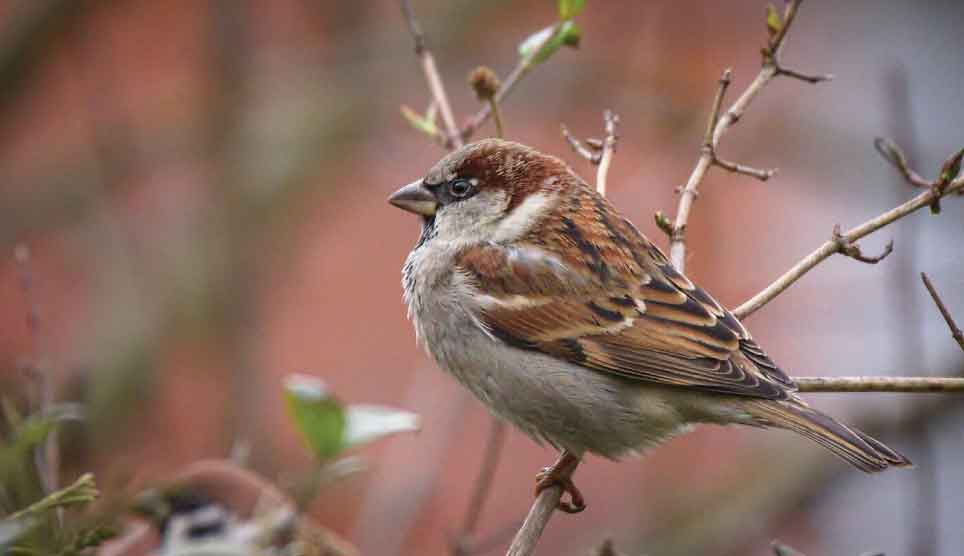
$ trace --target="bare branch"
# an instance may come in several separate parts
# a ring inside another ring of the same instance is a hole
[[[723,101],[726,92],[732,81],[732,68],[726,68],[719,80],[719,85],[711,110],[709,120],[704,136],[703,146],[712,146],[714,142],[713,137],[718,124]]]
[[[564,124],[560,125],[563,136],[574,152],[592,164],[597,166],[596,190],[602,195],[606,194],[607,176],[618,139],[616,127],[619,123],[619,116],[607,108],[604,112],[604,130],[605,136],[603,140],[589,138],[585,140],[585,145],[572,135]]]
[[[717,157],[714,150],[712,153],[713,159],[713,164],[731,172],[743,174],[760,180],[761,181],[766,181],[777,173],[777,169],[759,169],[725,160]]]
[[[869,264],[877,264],[892,253],[894,244],[893,240],[889,241],[880,255],[874,256],[867,256],[863,254],[859,246],[843,237],[840,231],[840,225],[836,224],[833,229],[832,236],[832,240],[837,243],[838,252],[857,261]]]
[[[921,278],[926,288],[930,294],[939,311],[943,317],[949,328],[952,336],[959,346],[964,350],[964,334],[957,325],[926,273],[922,272]]]
[[[579,513],[585,509],[585,504],[581,496],[572,483],[571,478],[580,463],[579,458],[564,450],[556,461],[551,467],[544,469],[540,475],[551,474],[555,480],[541,491],[537,490],[538,494],[525,520],[513,540],[505,556],[528,556],[532,554],[538,541],[554,510],[559,509],[567,513]],[[572,502],[561,502],[562,495],[568,490]],[[569,488],[563,486],[568,482]]]
[[[881,228],[926,206],[931,206],[933,202],[946,195],[964,190],[964,176],[951,182],[943,189],[932,187],[897,207],[855,227],[826,242],[801,260],[766,288],[732,311],[737,318],[743,319],[752,314],[785,290],[822,261],[834,254],[840,252],[840,241],[851,244]]]
[[[800,80],[811,84],[815,84],[826,81],[830,81],[834,78],[834,74],[823,74],[815,75],[807,74],[794,70],[782,67],[778,63],[777,68],[777,75]]]
[[[596,187],[599,194],[605,196],[607,188],[607,178],[609,169],[618,138],[616,134],[616,127],[619,122],[619,117],[611,110],[608,109],[604,111],[605,135],[602,146],[600,159],[597,171]]]
[[[674,266],[681,272],[685,270],[685,233],[692,204],[698,194],[698,188],[710,166],[717,165],[730,171],[742,173],[763,180],[773,176],[773,171],[755,169],[719,159],[716,153],[723,134],[742,117],[748,106],[773,78],[782,75],[814,83],[826,80],[831,76],[812,77],[780,66],[779,54],[785,43],[787,33],[796,15],[800,0],[790,0],[787,4],[784,16],[777,27],[771,29],[771,36],[766,47],[762,48],[763,60],[760,72],[741,95],[722,116],[718,116],[721,104],[730,80],[731,70],[726,70],[721,77],[708,128],[705,135],[700,157],[686,184],[680,191],[680,198],[670,238],[670,258]]]
[[[505,556],[529,556],[534,553],[535,547],[544,530],[561,499],[563,489],[559,486],[554,486],[543,491],[536,499],[522,525],[516,534]]]
[[[540,52],[545,44],[555,36],[559,28],[558,22],[552,27],[550,32],[546,34],[542,42],[533,46],[531,55],[521,59],[509,74],[495,95],[495,101],[501,105],[506,96],[510,93],[525,75],[535,66],[534,59],[536,54]],[[478,112],[467,121],[461,130],[461,137],[462,141],[468,141],[477,129],[486,122],[492,114],[491,105],[484,105]]]
[[[895,144],[886,138],[878,137],[874,139],[874,146],[877,151],[883,158],[897,169],[908,183],[916,187],[927,188],[931,186],[930,182],[926,180],[910,167],[906,157],[902,150]]]
[[[889,392],[912,393],[964,393],[964,378],[949,377],[793,377],[801,392],[819,393],[836,392]]]
[[[591,163],[596,163],[597,153],[595,153],[581,143],[579,140],[572,136],[565,124],[561,124],[561,133],[574,152]]]
[[[426,45],[422,31],[409,0],[400,0],[401,7],[409,28],[410,33],[413,37],[415,54],[420,60],[426,80],[433,98],[440,112],[445,129],[446,143],[458,148],[464,144],[454,119],[453,112],[436,66],[433,55]]]

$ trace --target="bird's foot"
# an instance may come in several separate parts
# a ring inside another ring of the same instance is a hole
[[[567,452],[563,452],[559,459],[551,466],[543,469],[536,477],[535,495],[538,496],[543,490],[555,486],[559,486],[564,494],[569,494],[570,501],[559,500],[558,509],[566,513],[575,514],[583,511],[586,507],[585,501],[581,493],[572,480],[572,474],[579,462],[578,458]]]

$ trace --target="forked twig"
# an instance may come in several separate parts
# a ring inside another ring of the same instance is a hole
[[[730,171],[748,175],[764,181],[774,174],[775,170],[762,170],[720,159],[717,154],[720,139],[726,131],[742,117],[748,106],[774,77],[782,75],[814,83],[831,79],[831,75],[811,76],[781,66],[779,55],[784,45],[787,33],[796,15],[800,0],[789,0],[784,15],[777,28],[771,28],[771,35],[767,45],[763,50],[763,62],[760,72],[741,95],[725,113],[720,113],[723,99],[730,82],[731,72],[726,69],[721,78],[698,161],[687,182],[680,190],[680,198],[675,219],[668,233],[670,237],[670,260],[680,273],[685,270],[685,233],[692,205],[698,194],[698,189],[710,166],[715,165]],[[660,226],[665,232],[667,227]]]
[[[585,144],[573,136],[565,125],[561,124],[561,133],[574,152],[592,164],[597,166],[596,189],[601,195],[605,195],[607,190],[607,180],[609,169],[618,140],[618,136],[616,132],[616,127],[619,123],[619,116],[607,108],[604,112],[604,128],[605,136],[603,140],[589,138],[585,140]]]
[[[805,257],[763,290],[733,310],[733,314],[742,320],[755,312],[777,296],[825,259],[842,250],[841,245],[852,247],[860,239],[924,207],[933,207],[935,202],[949,194],[964,191],[964,175],[940,187],[932,186],[908,201],[843,233],[836,230],[835,236]],[[873,262],[871,258],[864,257],[862,262]]]
[[[414,42],[414,50],[421,63],[423,72],[432,96],[441,115],[445,129],[447,146],[461,147],[464,142],[456,124],[451,106],[432,54],[426,43],[420,26],[411,5],[410,0],[400,0],[401,7]]]

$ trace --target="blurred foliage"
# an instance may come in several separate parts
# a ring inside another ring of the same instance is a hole
[[[559,0],[558,7],[559,15],[562,20],[568,20],[578,15],[585,7],[585,0]]]
[[[289,376],[285,383],[285,397],[289,412],[311,451],[321,461],[329,460],[348,448],[369,443],[386,436],[403,432],[417,431],[419,427],[418,416],[412,413],[387,407],[374,405],[344,405],[331,394],[323,381],[311,376],[296,374]]]
[[[36,455],[50,434],[54,432],[64,420],[78,418],[77,408],[69,405],[55,406],[43,414],[23,417],[9,399],[2,399],[5,422],[9,430],[0,447],[0,512],[7,515],[0,523],[0,548],[6,547],[6,554],[27,556],[40,555],[74,556],[98,546],[113,535],[113,529],[105,523],[90,523],[82,519],[72,519],[76,510],[86,507],[100,496],[92,474],[86,472],[68,486],[45,495]]]

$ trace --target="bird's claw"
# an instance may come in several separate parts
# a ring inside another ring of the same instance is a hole
[[[545,489],[555,486],[561,487],[564,494],[568,493],[571,501],[560,500],[557,508],[562,512],[573,514],[582,512],[586,507],[585,501],[581,493],[574,483],[570,476],[561,474],[555,467],[545,467],[536,477],[536,482],[535,495],[537,496]]]

